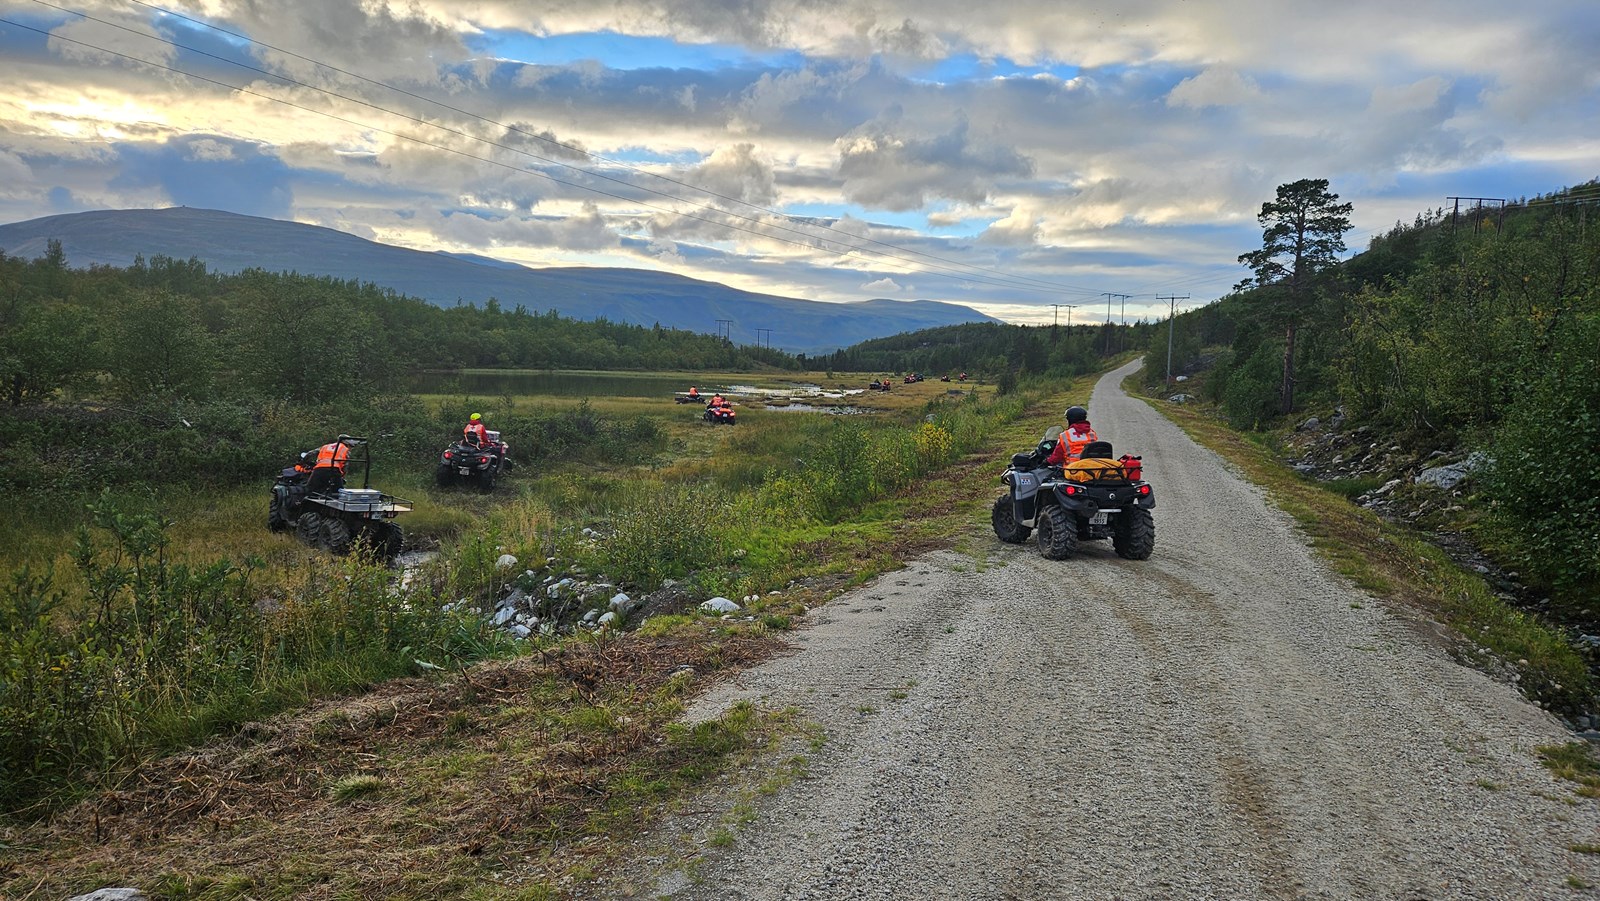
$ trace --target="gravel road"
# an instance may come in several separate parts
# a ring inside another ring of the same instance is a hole
[[[708,848],[692,879],[671,871],[639,885],[639,895],[688,899],[742,899],[1569,898],[1585,895],[1573,883],[1600,883],[1600,860],[1568,846],[1600,841],[1600,807],[1551,777],[1537,762],[1534,747],[1572,740],[1560,724],[1509,688],[1453,661],[1409,615],[1392,612],[1329,572],[1282,514],[1224,463],[1118,386],[1132,365],[1101,379],[1088,405],[1096,429],[1122,452],[1140,453],[1158,494],[1156,553],[1148,562],[1122,561],[1105,542],[1087,543],[1071,561],[1047,562],[1029,545],[1009,547],[985,531],[972,556],[942,551],[828,603],[796,637],[797,653],[764,665],[702,700],[690,716],[710,716],[742,697],[769,707],[796,706],[827,729],[828,744],[810,757],[810,777],[762,800],[758,817],[725,848]]]

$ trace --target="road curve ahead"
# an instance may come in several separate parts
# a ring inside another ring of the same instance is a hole
[[[692,871],[658,874],[636,888],[639,895],[688,899],[1327,899],[1573,898],[1582,883],[1600,883],[1598,860],[1568,847],[1600,842],[1600,812],[1540,767],[1533,748],[1570,740],[1558,723],[1510,689],[1454,662],[1418,629],[1328,571],[1285,517],[1219,459],[1118,386],[1132,365],[1102,378],[1088,404],[1093,424],[1121,452],[1139,453],[1158,494],[1156,555],[1146,562],[1123,561],[1102,541],[1059,563],[983,535],[975,557],[939,552],[821,607],[796,639],[799,652],[762,666],[706,698],[691,715],[708,716],[742,696],[772,707],[794,705],[826,727],[830,741],[809,759],[809,777],[763,799],[758,817]]]

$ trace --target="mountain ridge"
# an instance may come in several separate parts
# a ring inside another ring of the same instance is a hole
[[[69,265],[128,266],[139,255],[201,260],[211,270],[230,273],[255,268],[369,282],[441,306],[497,300],[506,308],[522,305],[540,312],[552,309],[566,316],[715,332],[719,320],[730,320],[729,337],[741,344],[767,343],[790,352],[823,353],[873,338],[944,325],[995,320],[967,307],[938,301],[878,299],[847,303],[832,303],[751,292],[671,273],[611,267],[567,267],[535,269],[474,254],[414,250],[378,242],[327,227],[190,207],[160,209],[104,210],[55,215],[0,226],[0,250],[14,256],[41,257],[51,239],[60,240]]]

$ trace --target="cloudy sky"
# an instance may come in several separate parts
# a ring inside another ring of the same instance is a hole
[[[526,264],[651,267],[754,290],[822,300],[933,299],[964,303],[1014,323],[1106,317],[1106,293],[1120,294],[1112,315],[1152,315],[1167,294],[1212,300],[1246,275],[1235,258],[1260,244],[1256,213],[1280,183],[1320,177],[1355,208],[1350,249],[1454,195],[1515,199],[1600,177],[1600,4],[1593,0],[1312,0],[543,0],[0,0],[0,223],[93,209],[188,205],[308,222],[411,248],[477,253]]]

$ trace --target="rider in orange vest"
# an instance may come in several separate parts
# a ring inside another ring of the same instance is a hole
[[[478,413],[471,413],[469,422],[463,429],[464,439],[469,443],[475,444],[481,447],[486,447],[490,444],[486,428],[482,422],[482,416]]]
[[[350,449],[347,443],[349,436],[342,435],[333,442],[318,448],[311,475],[307,483],[307,489],[310,494],[330,489],[337,489],[343,487],[344,475],[350,454]]]
[[[1069,428],[1059,436],[1054,450],[1046,461],[1048,465],[1057,466],[1080,459],[1084,447],[1091,442],[1099,440],[1087,419],[1087,411],[1079,406],[1071,406],[1064,413]]]

